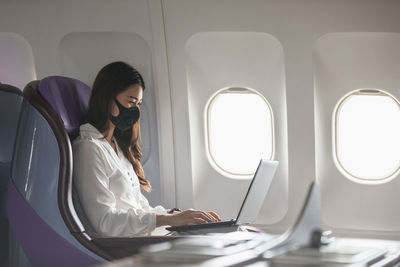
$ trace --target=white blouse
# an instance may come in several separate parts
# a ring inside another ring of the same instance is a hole
[[[148,201],[141,192],[139,180],[131,164],[116,144],[117,154],[99,131],[93,126],[87,123],[80,127],[80,135],[73,143],[73,177],[76,189],[80,199],[82,207],[85,211],[89,221],[94,229],[102,236],[115,237],[127,237],[148,235],[156,228],[156,214],[166,214],[166,209],[161,206],[151,207]]]

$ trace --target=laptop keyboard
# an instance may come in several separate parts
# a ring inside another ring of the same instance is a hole
[[[173,231],[181,232],[184,231],[189,231],[193,230],[210,228],[228,226],[233,226],[237,220],[233,219],[232,220],[216,222],[207,223],[201,224],[187,225],[175,226],[171,227],[167,227],[166,230]]]

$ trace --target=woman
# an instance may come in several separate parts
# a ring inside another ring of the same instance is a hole
[[[86,117],[87,123],[80,126],[80,136],[73,142],[74,160],[74,180],[81,203],[93,228],[102,236],[141,236],[150,234],[157,227],[167,225],[179,225],[219,221],[221,219],[215,213],[192,210],[188,210],[181,212],[174,209],[169,212],[161,206],[151,207],[140,189],[150,192],[151,188],[150,182],[146,179],[141,163],[142,154],[138,141],[140,137],[140,127],[139,118],[145,84],[141,75],[131,66],[123,62],[114,62],[104,67],[98,74],[94,83]]]

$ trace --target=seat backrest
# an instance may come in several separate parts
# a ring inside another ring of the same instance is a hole
[[[0,131],[0,162],[10,162],[12,157],[14,143],[22,100],[23,99],[21,90],[13,86],[5,84],[0,84],[0,120],[1,124]]]
[[[23,98],[22,93],[19,89],[13,86],[5,84],[0,84],[0,120],[1,124],[0,129],[0,162],[2,170],[2,175],[0,175],[0,192],[2,196],[4,196],[3,191],[6,191],[8,180],[9,166],[12,158],[15,139],[20,112],[22,102]]]
[[[27,85],[24,90],[24,97],[16,139],[11,171],[12,180],[9,184],[9,188],[7,196],[7,211],[11,226],[16,234],[32,265],[43,266],[81,266],[99,263],[110,257],[93,245],[90,236],[85,234],[85,229],[76,215],[72,201],[72,153],[70,140],[64,125],[64,119],[67,124],[69,133],[75,136],[80,123],[81,115],[84,111],[90,92],[89,88],[78,81],[63,77],[48,77],[39,82],[33,82]],[[71,115],[69,106],[81,108],[77,116]],[[74,87],[74,82],[82,85]],[[36,246],[39,241],[41,246]]]
[[[91,91],[87,85],[75,79],[59,76],[51,76],[41,80],[37,89],[39,93],[43,98],[52,108],[56,112],[60,118],[67,133],[72,141],[79,133],[79,128],[83,120],[84,115],[86,111]]]
[[[54,111],[59,117],[65,129],[69,136],[71,143],[79,134],[79,128],[83,121],[90,97],[91,90],[87,85],[80,81],[75,79],[59,76],[51,76],[41,80],[37,87],[37,91],[46,103],[49,104]],[[59,203],[61,212],[69,228],[75,233],[86,232],[91,236],[95,236],[95,232],[91,226],[83,209],[80,203],[79,197],[75,190],[71,175],[64,175],[59,178],[59,182],[62,188],[59,192]],[[72,156],[70,147],[64,147],[69,150],[64,152]],[[72,170],[67,172],[72,173]]]
[[[13,86],[5,84],[0,84],[0,120],[1,124],[0,129],[0,237],[0,247],[2,248],[0,251],[0,266],[4,266],[7,265],[9,248],[8,239],[9,230],[8,221],[5,213],[6,197],[7,186],[10,173],[10,162],[12,158],[15,138],[22,100],[23,99],[21,90]]]

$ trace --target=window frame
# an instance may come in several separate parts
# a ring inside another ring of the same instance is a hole
[[[217,97],[222,94],[254,94],[260,97],[265,103],[269,111],[270,118],[271,124],[271,153],[270,160],[274,160],[275,156],[275,129],[274,116],[272,108],[270,104],[266,98],[262,94],[255,90],[247,87],[232,86],[221,89],[214,93],[209,99],[206,104],[204,113],[206,152],[207,157],[208,161],[215,170],[222,175],[229,178],[242,180],[245,179],[251,179],[254,175],[255,172],[243,174],[234,173],[228,170],[226,170],[221,166],[217,162],[211,152],[210,131],[210,112],[214,104]]]
[[[332,132],[333,138],[332,146],[333,156],[336,167],[345,177],[354,182],[364,184],[381,184],[386,183],[392,180],[398,176],[400,172],[400,163],[396,170],[389,175],[382,178],[376,179],[370,179],[356,176],[349,172],[343,165],[340,160],[337,147],[338,145],[338,118],[341,110],[347,100],[351,97],[355,95],[364,95],[381,96],[390,97],[398,105],[400,110],[400,102],[391,94],[383,90],[379,89],[367,88],[369,89],[360,89],[354,90],[348,93],[339,100],[336,105],[333,112],[332,121]]]

